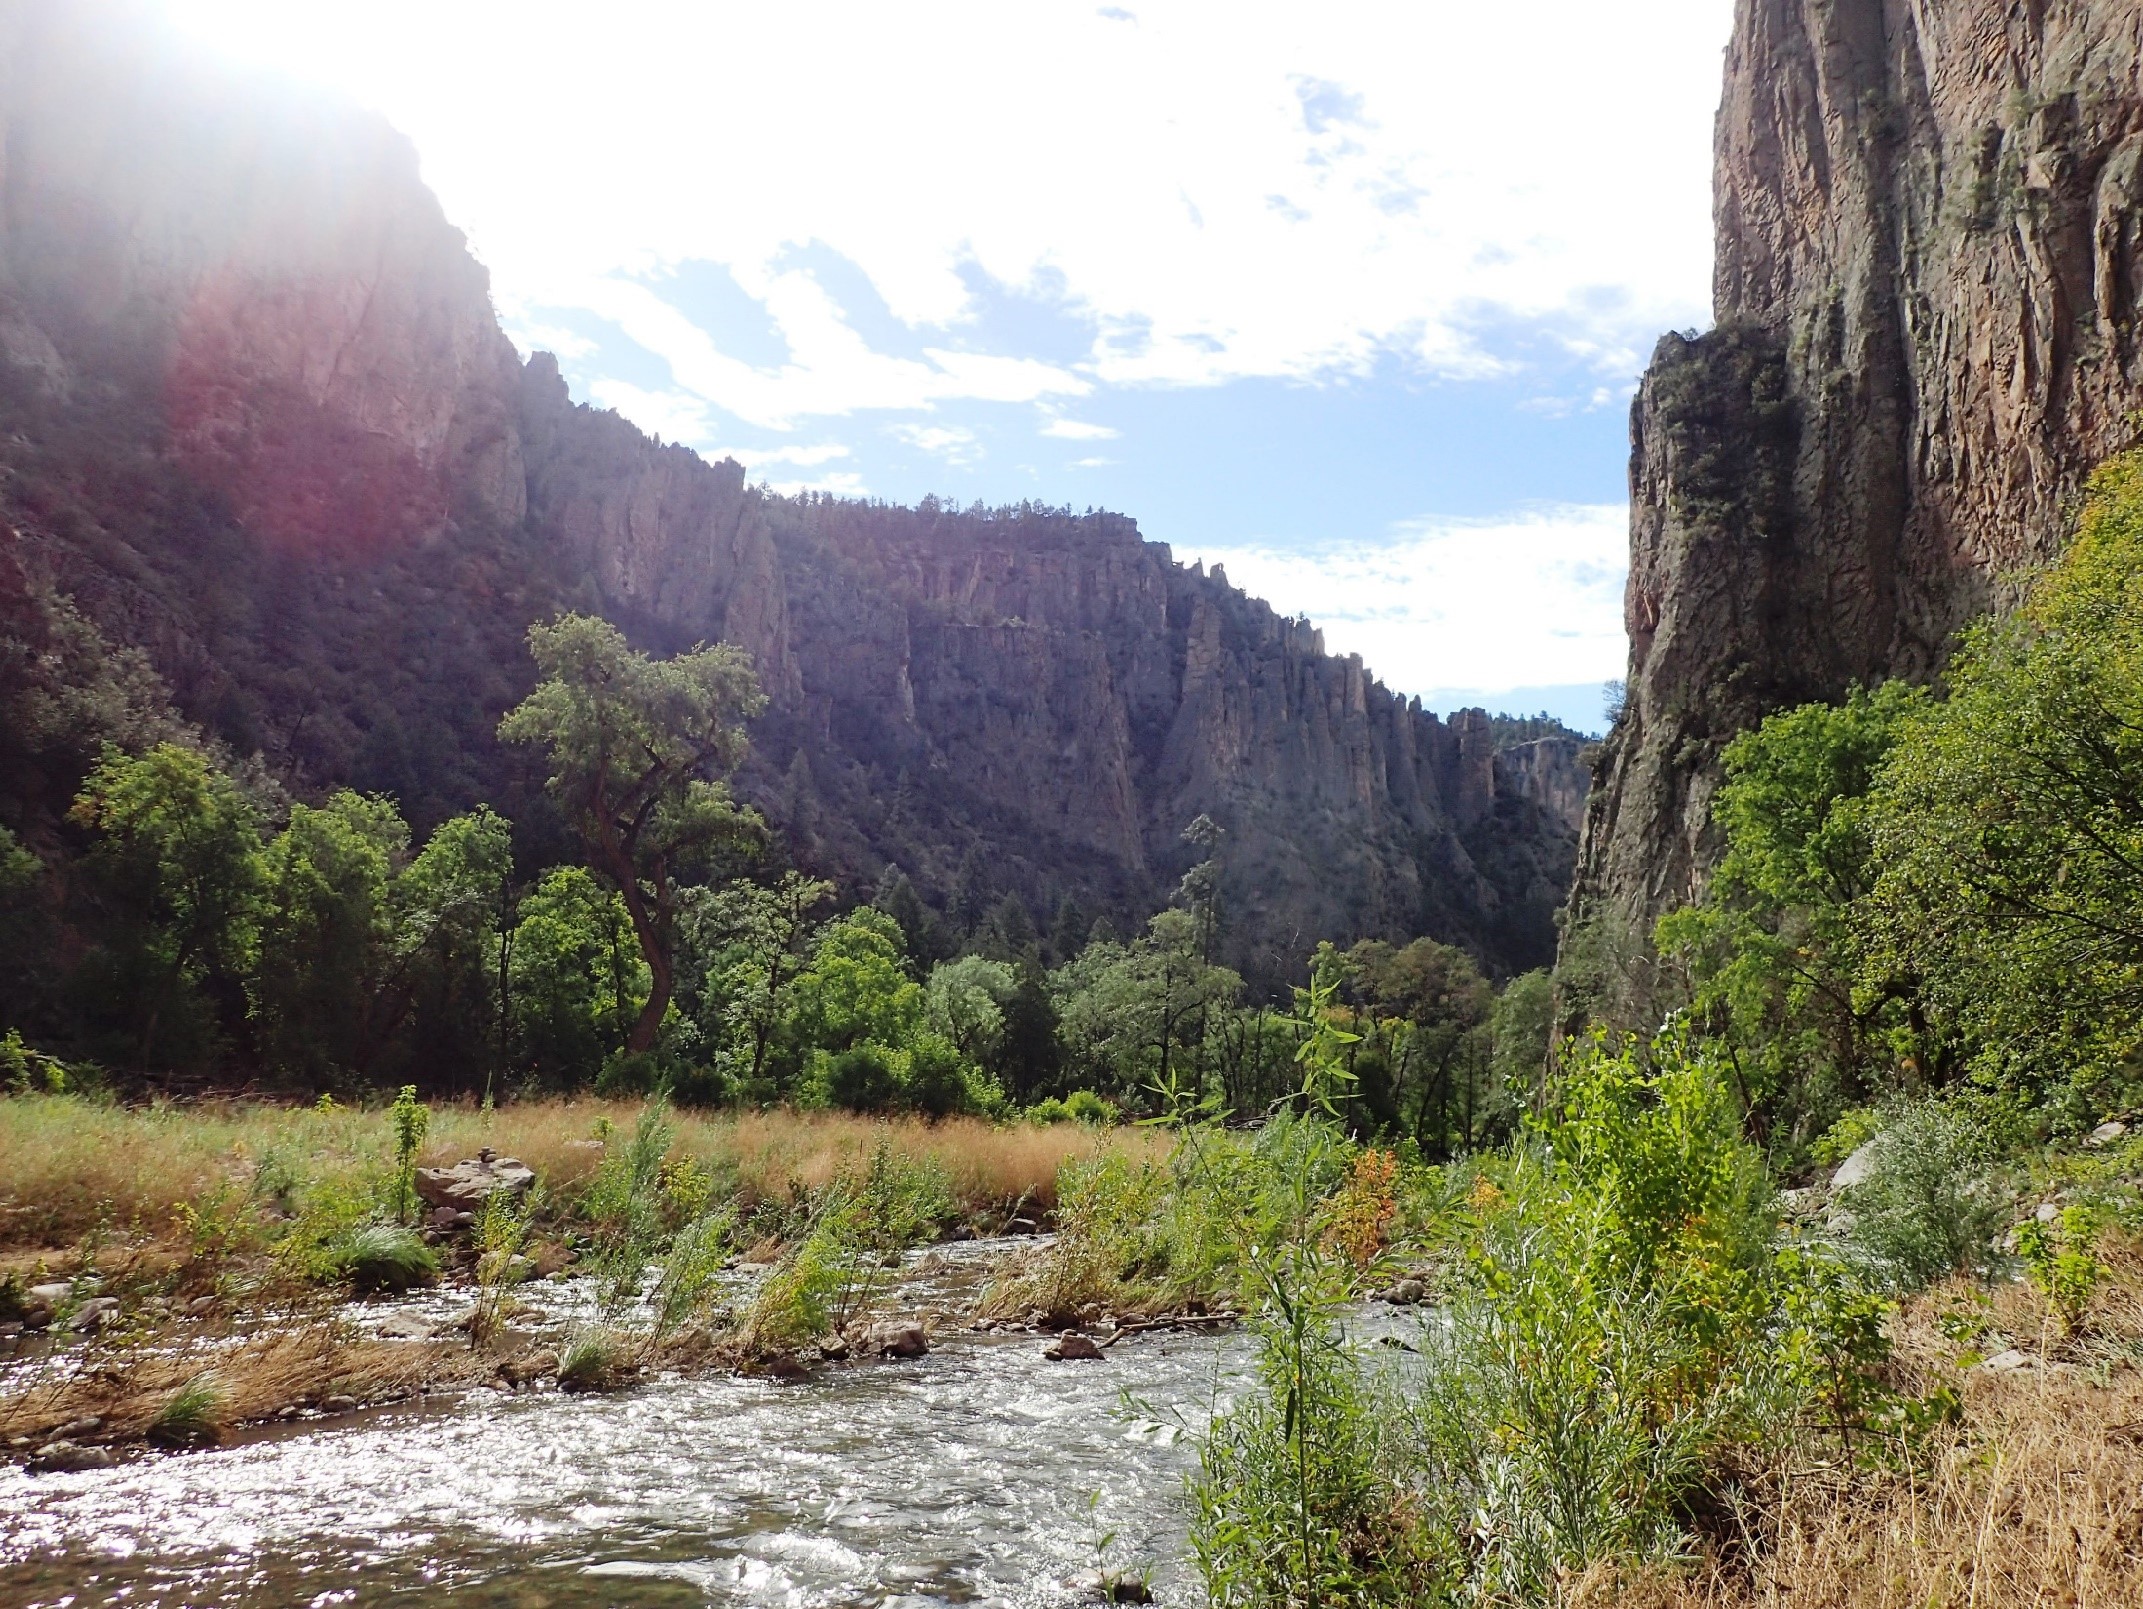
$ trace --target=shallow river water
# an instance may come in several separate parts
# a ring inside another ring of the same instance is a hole
[[[948,1324],[924,1358],[830,1369],[814,1382],[788,1386],[731,1377],[656,1379],[615,1397],[477,1392],[274,1429],[208,1452],[142,1459],[110,1470],[37,1476],[0,1469],[0,1602],[9,1605],[338,1605],[445,1596],[468,1606],[769,1605],[1069,1604],[1108,1532],[1110,1568],[1149,1569],[1158,1602],[1187,1604],[1199,1596],[1184,1555],[1183,1474],[1195,1457],[1187,1436],[1240,1383],[1244,1338],[1160,1333],[1124,1337],[1102,1362],[1046,1362],[1043,1336],[969,1333]],[[900,1293],[911,1307],[952,1300],[993,1247],[916,1259]]]

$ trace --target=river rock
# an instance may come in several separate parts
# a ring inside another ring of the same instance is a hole
[[[21,1295],[21,1309],[24,1322],[31,1328],[42,1329],[51,1322],[55,1312],[72,1295],[73,1287],[69,1282],[62,1281],[37,1284],[26,1288]]]
[[[2010,1348],[1985,1359],[1977,1366],[1983,1371],[1993,1373],[2011,1372],[2036,1367],[2037,1361],[2032,1356],[2016,1348]]]
[[[359,1405],[353,1396],[339,1394],[325,1397],[320,1403],[321,1412],[329,1414],[347,1413],[356,1411]]]
[[[108,1448],[93,1446],[83,1446],[67,1439],[56,1439],[37,1448],[31,1455],[30,1463],[33,1468],[47,1472],[69,1472],[112,1467],[115,1458]]]
[[[434,1320],[418,1312],[406,1311],[389,1315],[379,1326],[377,1332],[382,1338],[417,1341],[428,1340],[437,1332],[438,1326]]]
[[[1397,1281],[1382,1294],[1382,1300],[1393,1305],[1418,1305],[1426,1298],[1427,1290],[1425,1283],[1418,1278],[1408,1277]]]
[[[1075,1591],[1090,1600],[1111,1603],[1150,1604],[1153,1600],[1152,1590],[1141,1577],[1111,1570],[1096,1570],[1083,1573],[1071,1582]]]
[[[103,1417],[96,1415],[85,1415],[60,1425],[51,1434],[51,1440],[73,1442],[100,1431],[104,1424]]]
[[[1106,1357],[1103,1349],[1089,1337],[1075,1332],[1066,1332],[1058,1337],[1044,1352],[1044,1358],[1053,1361],[1090,1360],[1100,1361]]]
[[[434,1221],[442,1227],[463,1227],[458,1215],[475,1213],[494,1192],[504,1191],[517,1196],[531,1189],[535,1179],[534,1171],[516,1158],[498,1156],[486,1146],[475,1159],[467,1159],[449,1168],[420,1168],[415,1175],[417,1193],[434,1211]],[[453,1214],[440,1224],[439,1212]]]
[[[919,1323],[890,1323],[873,1326],[866,1336],[863,1350],[868,1354],[883,1357],[911,1358],[923,1355],[929,1351],[927,1332]]]
[[[67,1319],[65,1328],[80,1333],[92,1333],[101,1329],[105,1323],[116,1316],[120,1307],[119,1300],[111,1297],[93,1297],[80,1304]]]
[[[1845,1190],[1865,1182],[1872,1172],[1880,1139],[1879,1135],[1857,1147],[1834,1172],[1830,1181],[1832,1192]]]
[[[544,1379],[555,1378],[559,1372],[560,1360],[556,1352],[549,1349],[537,1349],[501,1365],[500,1374],[514,1387],[523,1387]]]
[[[2095,1128],[2085,1137],[2084,1144],[2089,1147],[2098,1148],[2113,1144],[2127,1135],[2129,1126],[2125,1121],[2109,1120]]]

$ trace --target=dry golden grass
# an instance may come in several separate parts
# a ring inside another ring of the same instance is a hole
[[[104,1421],[89,1440],[124,1443],[142,1438],[175,1391],[205,1372],[214,1376],[220,1400],[216,1419],[225,1426],[272,1419],[287,1407],[318,1404],[332,1396],[347,1396],[362,1404],[402,1399],[422,1389],[467,1384],[498,1373],[498,1360],[455,1343],[395,1342],[353,1338],[340,1326],[322,1323],[294,1330],[265,1333],[225,1348],[137,1351],[109,1364],[0,1398],[0,1443],[20,1436],[39,1443],[60,1427],[88,1415]]]
[[[1964,1399],[1964,1422],[1916,1469],[1855,1479],[1807,1473],[1785,1485],[1762,1527],[1767,1534],[1752,1572],[1704,1572],[1694,1579],[1658,1578],[1578,1592],[1578,1601],[1643,1609],[1999,1609],[2025,1605],[2096,1609],[2143,1605],[2143,1328],[2143,1253],[2132,1239],[2107,1249],[2112,1278],[2095,1305],[2087,1335],[2072,1344],[2055,1339],[2034,1292],[2022,1284],[1996,1288],[1984,1313],[2001,1336],[2036,1356],[2043,1349],[2056,1367],[1958,1373],[1952,1362],[1959,1348],[1935,1324],[1944,1311],[1977,1310],[1976,1295],[1961,1285],[1936,1290],[1910,1304],[1897,1323],[1898,1360],[1906,1385],[1921,1389],[1947,1379]]]
[[[201,1200],[223,1183],[250,1189],[265,1170],[297,1177],[381,1177],[392,1166],[392,1142],[384,1113],[229,1102],[133,1107],[108,1106],[67,1097],[0,1098],[0,1247],[72,1244],[103,1219],[122,1229],[161,1233],[181,1205]],[[942,1166],[963,1211],[978,1215],[1054,1207],[1056,1171],[1065,1162],[1110,1146],[1159,1153],[1168,1142],[1143,1130],[1090,1131],[1075,1124],[997,1126],[971,1119],[875,1121],[842,1114],[676,1114],[674,1154],[698,1158],[718,1179],[733,1180],[744,1204],[790,1195],[792,1183],[812,1189],[865,1160],[882,1140],[900,1154]],[[422,1161],[446,1164],[488,1145],[531,1165],[555,1200],[569,1198],[601,1161],[603,1148],[588,1143],[605,1121],[616,1134],[629,1133],[642,1110],[637,1102],[560,1100],[508,1105],[488,1114],[467,1105],[435,1107]]]

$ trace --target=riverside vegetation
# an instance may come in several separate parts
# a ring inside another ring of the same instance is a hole
[[[754,827],[712,784],[729,740],[702,734],[642,794],[611,732],[602,690],[646,678],[641,720],[730,720],[751,695],[732,660],[640,661],[598,623],[566,621],[537,642],[549,679],[508,728],[552,747],[557,796],[595,863],[519,884],[501,853],[459,907],[396,841],[377,850],[369,996],[343,1015],[283,1004],[319,981],[284,968],[310,942],[285,888],[322,811],[384,821],[378,801],[289,807],[276,839],[205,852],[202,833],[126,838],[170,776],[212,821],[265,821],[264,784],[183,743],[102,751],[71,810],[80,886],[154,887],[158,904],[98,930],[103,965],[135,967],[133,1045],[206,1044],[333,1087],[313,1105],[122,1105],[125,1077],[9,1039],[10,1237],[72,1248],[64,1302],[121,1298],[89,1345],[116,1349],[199,1292],[297,1311],[306,1292],[425,1279],[443,1247],[473,1291],[467,1334],[417,1350],[353,1341],[334,1324],[266,1323],[211,1374],[175,1353],[31,1387],[0,1411],[103,1419],[175,1445],[276,1402],[275,1381],[332,1376],[350,1398],[524,1369],[497,1345],[517,1277],[571,1267],[593,1296],[554,1369],[574,1387],[617,1386],[647,1364],[807,1367],[868,1345],[890,1253],[956,1228],[1049,1221],[1054,1238],[1001,1264],[976,1319],[1059,1328],[1239,1319],[1255,1342],[1253,1386],[1201,1426],[1191,1546],[1216,1603],[2122,1604],[2143,1580],[2143,1123],[2143,932],[2143,459],[2101,470],[2075,544],[2014,615],[1972,632],[1934,692],[1884,686],[1778,715],[1733,745],[1715,813],[1727,851],[1702,903],[1666,918],[1645,954],[1571,933],[1559,987],[1572,1012],[1551,1054],[1547,979],[1491,985],[1441,946],[1321,948],[1291,1001],[1260,1006],[1210,961],[1218,832],[1192,824],[1204,860],[1144,935],[1059,943],[1006,907],[978,914],[965,954],[896,877],[849,915],[810,921],[822,891],[797,874],[745,875]],[[405,1230],[409,1169],[486,1143],[532,1160],[540,1183],[523,1206],[498,1196],[466,1234],[431,1247]],[[454,997],[484,1030],[456,1086],[359,1111],[347,1101]],[[571,872],[607,943],[547,941],[542,886]],[[351,1061],[318,1025],[371,1012],[392,978],[376,1059]],[[412,982],[461,933],[464,987]],[[132,884],[100,885],[99,860],[146,844]],[[1366,1324],[1359,1302],[1378,1293],[1430,1316]],[[243,901],[214,892],[251,855],[260,869]],[[722,1276],[738,1257],[765,1267],[749,1285]]]

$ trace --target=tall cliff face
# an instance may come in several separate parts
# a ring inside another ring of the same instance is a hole
[[[1633,407],[1628,704],[1606,747],[1585,825],[1573,916],[1630,932],[1691,894],[1716,853],[1708,815],[1722,745],[1771,710],[1886,676],[1925,678],[1938,669],[1960,624],[2004,600],[2004,574],[2051,557],[2062,543],[2081,480],[2097,460],[2133,440],[2143,384],[2137,313],[2143,270],[2143,8],[2124,0],[1739,0],[1716,133],[1714,330],[1662,340]]]
[[[1468,943],[1499,970],[1544,961],[1573,853],[1566,780],[1497,759],[1486,717],[1440,722],[1224,579],[1178,565],[1125,518],[1024,508],[987,515],[777,497],[746,485],[741,468],[652,441],[617,416],[574,405],[547,355],[521,364],[493,318],[484,274],[419,181],[410,147],[377,121],[279,96],[186,60],[138,14],[57,0],[0,0],[0,505],[12,558],[78,596],[111,633],[148,648],[189,712],[304,787],[350,782],[395,792],[420,821],[487,795],[541,816],[489,729],[526,684],[525,624],[557,607],[596,607],[657,649],[725,638],[751,651],[770,698],[744,782],[802,861],[863,886],[896,861],[931,895],[1009,893],[1134,920],[1163,901],[1188,862],[1180,831],[1201,812],[1227,828],[1223,890],[1239,962],[1272,976],[1322,937],[1434,935]]]

